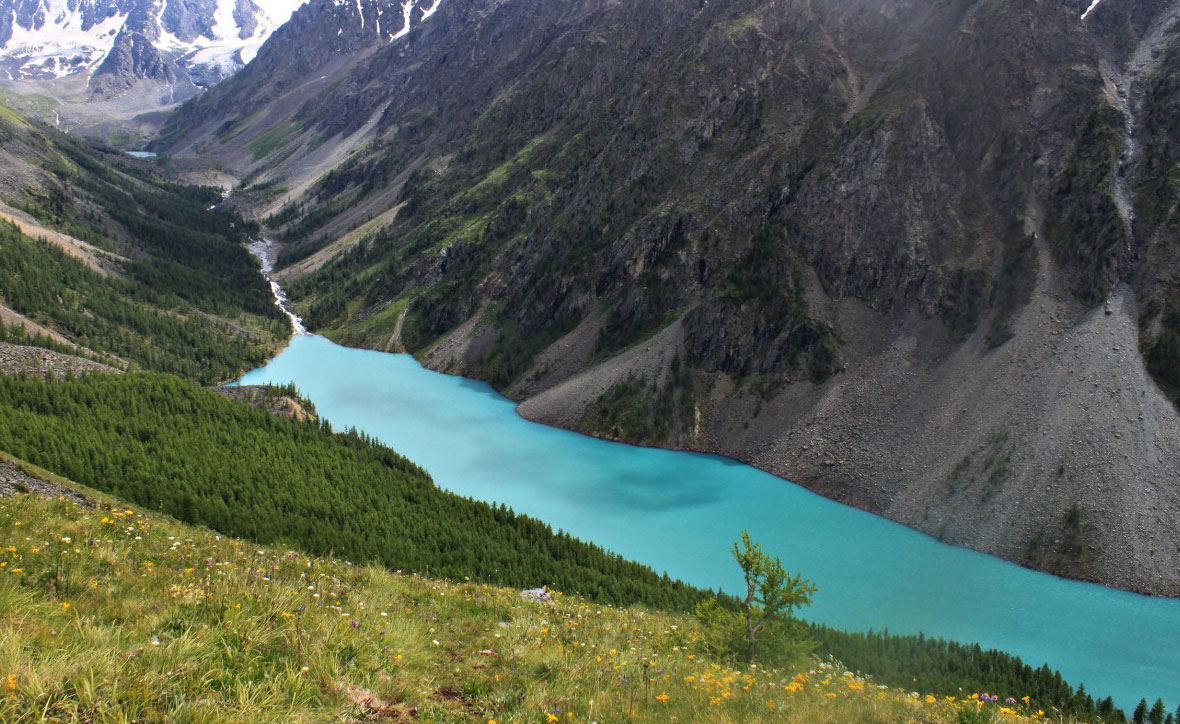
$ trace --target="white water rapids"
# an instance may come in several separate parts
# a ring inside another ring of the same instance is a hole
[[[300,317],[292,312],[288,305],[289,301],[283,289],[271,276],[274,266],[272,256],[273,240],[263,239],[250,244],[249,251],[259,260],[261,267],[261,273],[270,285],[276,306],[290,319],[293,335],[305,335],[309,334]]]

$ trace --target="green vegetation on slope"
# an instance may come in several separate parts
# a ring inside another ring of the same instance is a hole
[[[214,314],[233,314],[244,310],[257,316],[278,318],[267,287],[244,245],[258,226],[229,211],[209,209],[222,200],[220,190],[210,187],[187,186],[168,182],[135,165],[125,163],[120,155],[90,147],[71,137],[44,129],[44,134],[34,136],[45,156],[41,163],[53,178],[45,188],[27,188],[23,197],[12,201],[47,225],[109,249],[113,244],[135,260],[124,265],[129,276],[159,292],[168,292]]]
[[[1154,239],[1152,244],[1162,249],[1175,248],[1175,240],[1180,238],[1180,76],[1171,71],[1180,61],[1180,43],[1176,43],[1160,62],[1157,70],[1144,79],[1141,126],[1143,130],[1142,167],[1139,172],[1139,186],[1136,190],[1136,207],[1143,235]],[[1141,315],[1141,345],[1148,369],[1173,402],[1180,402],[1180,291],[1173,280],[1148,300]],[[1166,271],[1160,270],[1162,277],[1171,278]]]
[[[650,570],[551,530],[543,523],[439,490],[423,471],[390,450],[358,434],[331,435],[315,423],[294,423],[225,399],[189,383],[165,375],[135,374],[116,377],[96,376],[61,382],[0,378],[0,448],[90,486],[195,523],[262,542],[286,541],[317,554],[337,554],[438,576],[465,577],[524,588],[544,584],[612,603],[641,603],[674,609],[688,609],[706,594],[658,576]]]
[[[1087,120],[1080,134],[1072,156],[1064,169],[1054,180],[1045,227],[1050,247],[1058,259],[1074,272],[1072,291],[1085,303],[1096,304],[1105,298],[1117,280],[1127,242],[1127,233],[1114,202],[1112,177],[1122,138],[1120,113],[1111,105],[1101,105]]]
[[[168,371],[207,383],[223,380],[264,361],[283,322],[270,323],[270,337],[240,335],[220,321],[203,314],[168,291],[166,284],[156,285],[142,279],[102,275],[48,243],[27,238],[8,222],[0,222],[0,296],[6,306],[94,352],[116,355],[148,369]]]
[[[392,451],[356,434],[332,435],[320,424],[281,419],[166,375],[131,374],[119,377],[95,375],[73,380],[47,381],[0,377],[0,447],[98,489],[193,522],[264,543],[283,543],[318,555],[331,554],[432,575],[522,587],[546,584],[568,592],[579,592],[600,603],[646,604],[669,610],[689,610],[709,594],[660,577],[648,569],[551,530],[540,522],[438,490],[422,471]],[[1068,687],[1054,671],[1034,670],[1008,654],[918,637],[852,634],[813,625],[809,634],[820,652],[835,654],[849,669],[873,674],[883,682],[956,698],[968,689],[1031,696],[1038,706],[1094,715],[1104,707]]]
[[[1045,665],[1035,668],[1004,652],[983,649],[977,644],[964,644],[921,636],[900,636],[882,632],[855,633],[813,626],[810,636],[819,642],[818,649],[842,661],[857,671],[871,672],[875,678],[915,690],[943,695],[956,695],[963,691],[1022,692],[1039,705],[1085,719],[1120,722],[1126,718],[1109,697],[1095,699],[1081,684],[1075,690],[1055,671]]]
[[[93,509],[68,501],[19,496],[0,500],[0,705],[0,719],[7,722],[337,722],[341,721],[524,722],[775,722],[779,724],[952,724],[1076,722],[1070,715],[1044,714],[1035,700],[969,691],[953,697],[924,696],[879,685],[826,661],[809,660],[790,668],[745,667],[711,657],[698,622],[688,616],[602,606],[558,594],[550,605],[522,601],[517,592],[475,583],[447,583],[220,537],[105,498]]]
[[[171,372],[208,383],[226,379],[260,363],[288,331],[286,320],[273,304],[270,291],[244,245],[258,226],[216,206],[222,199],[218,188],[179,185],[157,176],[152,167],[26,119],[0,105],[0,145],[17,167],[6,182],[4,202],[29,214],[43,225],[113,254],[101,257],[105,275],[49,244],[29,238],[7,222],[0,224],[0,301],[73,343],[102,355],[114,355],[138,367]]]

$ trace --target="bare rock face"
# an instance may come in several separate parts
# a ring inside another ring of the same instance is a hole
[[[450,1],[409,34],[377,44],[325,37],[313,18],[342,11],[320,3],[303,9],[249,69],[178,111],[159,145],[182,155],[200,147],[255,187],[242,198],[263,208],[295,260],[316,258],[287,277],[309,324],[354,345],[417,351],[434,368],[483,378],[520,400],[525,416],[607,437],[728,454],[939,537],[1042,569],[1153,593],[1180,595],[1180,539],[1166,521],[1180,515],[1175,478],[1180,458],[1180,258],[1176,257],[1179,94],[1173,69],[1180,45],[1177,4],[1145,0],[926,3],[769,0],[557,3],[546,0]]]

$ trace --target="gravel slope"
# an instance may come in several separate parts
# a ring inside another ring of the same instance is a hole
[[[917,313],[890,321],[853,300],[835,303],[846,339],[855,340],[846,370],[821,386],[797,382],[765,400],[752,393],[736,391],[727,378],[716,378],[700,407],[701,428],[691,448],[733,456],[833,498],[870,510],[950,542],[1051,572],[1156,595],[1180,596],[1180,455],[1180,416],[1147,374],[1138,349],[1137,311],[1131,289],[1120,286],[1105,305],[1084,314],[1065,292],[1043,253],[1038,288],[1015,326],[1015,337],[997,349],[986,349],[981,332],[962,346],[949,345],[939,324]],[[523,417],[576,430],[601,393],[628,375],[658,378],[684,339],[678,323],[637,348],[553,384],[515,390]],[[576,330],[546,353],[551,364],[567,349],[576,359],[586,332]]]

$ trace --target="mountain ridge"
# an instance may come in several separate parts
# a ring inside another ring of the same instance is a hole
[[[252,59],[260,46],[297,6],[299,0],[273,0],[265,9],[251,0],[204,0],[195,3],[176,0],[2,0],[0,8],[0,85],[18,94],[47,96],[55,100],[54,114],[41,119],[102,137],[146,133],[158,121],[135,118],[178,103],[234,74]]]

